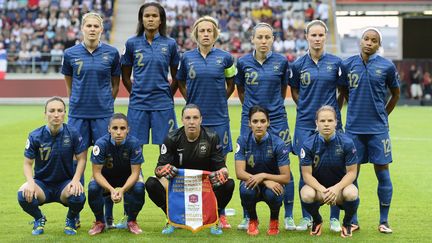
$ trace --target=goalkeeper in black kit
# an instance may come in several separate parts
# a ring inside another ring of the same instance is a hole
[[[182,110],[182,118],[183,127],[170,132],[162,144],[158,163],[155,169],[155,173],[156,177],[149,177],[146,183],[146,189],[151,200],[167,214],[166,197],[166,188],[168,184],[168,180],[177,174],[177,168],[203,170],[212,172],[209,177],[212,184],[217,200],[219,213],[224,209],[231,199],[234,189],[234,181],[228,178],[228,171],[225,164],[222,148],[219,144],[219,138],[216,133],[201,126],[202,118],[198,105],[188,104]],[[175,228],[171,225],[167,223],[163,229],[161,234],[170,234],[174,232]],[[211,228],[211,234],[223,234],[220,227],[216,226]]]

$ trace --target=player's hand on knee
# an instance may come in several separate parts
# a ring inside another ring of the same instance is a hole
[[[157,177],[161,178],[162,177],[166,177],[164,178],[170,179],[176,176],[178,172],[178,170],[176,167],[169,164],[165,164],[167,165],[159,166],[157,167],[155,173]]]
[[[215,172],[210,173],[209,177],[211,184],[212,182],[213,187],[218,187],[224,184],[228,181],[228,173],[225,167],[217,171],[213,171]]]
[[[28,183],[23,189],[23,195],[28,203],[31,203],[34,197],[35,199],[36,197],[36,187],[35,183]]]
[[[284,188],[281,184],[274,181],[268,180],[263,181],[263,183],[266,187],[270,189],[278,196],[282,195],[284,192]]]

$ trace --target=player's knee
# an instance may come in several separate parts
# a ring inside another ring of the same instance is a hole
[[[242,200],[247,201],[251,201],[256,199],[257,195],[257,189],[250,189],[246,188],[245,183],[242,183],[240,187],[240,196]]]
[[[134,185],[133,190],[133,194],[134,194],[136,198],[144,198],[145,194],[145,184],[142,182],[138,182]]]
[[[39,202],[38,201],[36,198],[32,198],[32,201],[29,203],[24,196],[24,195],[23,191],[18,191],[17,196],[18,201],[20,205],[26,204],[26,205],[28,204],[33,204],[38,205]]]
[[[159,180],[157,178],[153,177],[149,177],[145,183],[145,189],[149,194],[153,194],[161,189],[163,189],[163,187]]]
[[[74,195],[69,196],[67,199],[67,200],[69,204],[79,205],[82,204],[83,206],[86,200],[85,194],[83,193],[80,194],[76,196]]]
[[[300,196],[302,201],[306,203],[311,203],[315,201],[316,193],[314,189],[307,185],[304,185],[300,191]]]
[[[235,184],[233,179],[228,179],[226,183],[222,186],[225,191],[229,192],[233,192],[234,190]]]
[[[23,191],[18,191],[17,196],[18,202],[23,203],[21,202],[26,202],[26,200],[23,194]]]
[[[357,188],[353,185],[348,185],[343,191],[343,195],[344,201],[353,201],[357,199],[358,197],[358,192]]]
[[[97,180],[91,180],[88,185],[88,190],[89,192],[96,193],[100,190],[101,190],[102,187],[95,181]]]
[[[277,208],[281,206],[283,201],[283,193],[282,195],[278,195],[276,194],[271,190],[264,190],[263,195],[264,199],[271,209],[273,209]]]

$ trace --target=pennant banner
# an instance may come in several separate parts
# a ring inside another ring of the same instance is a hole
[[[188,229],[195,233],[204,228],[206,228],[216,224],[218,220],[217,202],[210,180],[207,178],[210,172],[206,171],[186,169],[179,169],[177,176],[169,181],[167,192],[167,210],[169,223],[177,227]]]

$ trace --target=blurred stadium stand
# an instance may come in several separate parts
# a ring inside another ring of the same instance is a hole
[[[330,30],[327,42],[327,50],[344,58],[357,53],[362,28],[354,29],[339,37],[337,18],[359,17],[376,16],[380,17],[393,16],[398,18],[400,23],[398,27],[380,27],[384,37],[383,55],[394,60],[403,75],[412,62],[418,62],[423,72],[431,72],[431,51],[423,49],[432,48],[430,44],[432,40],[432,31],[423,31],[430,28],[432,17],[432,1],[424,0],[327,0],[320,1],[316,0],[256,0],[248,1],[232,0],[228,1],[208,0],[161,0],[161,4],[165,7],[167,15],[168,34],[178,42],[181,53],[196,47],[189,37],[194,20],[203,15],[210,15],[218,19],[220,24],[221,35],[215,46],[231,52],[234,56],[239,57],[253,48],[250,42],[251,29],[256,23],[261,21],[269,23],[275,28],[275,37],[274,50],[284,54],[290,62],[307,51],[307,43],[304,36],[305,25],[312,19],[321,18],[326,20]],[[65,88],[59,71],[63,50],[79,42],[82,37],[80,33],[80,21],[83,14],[91,10],[100,12],[104,17],[105,33],[101,40],[111,43],[121,52],[127,39],[135,33],[138,7],[145,1],[136,0],[118,1],[111,0],[0,0],[0,41],[7,52],[7,69],[6,80],[0,82],[0,97],[36,97],[56,95],[65,95]],[[422,38],[412,38],[405,36],[407,24],[411,30],[417,25],[421,30]],[[49,87],[38,86],[32,89],[27,85],[20,88],[15,86],[19,83],[23,85],[33,79],[45,82]],[[415,53],[428,53],[429,57],[420,56],[416,57]],[[122,86],[120,97],[128,96]],[[405,79],[406,85],[410,86],[410,80]],[[16,81],[14,86],[5,83]],[[22,89],[29,89],[33,92],[23,92]],[[34,92],[39,87],[43,92]],[[321,13],[322,8],[326,10],[326,14]],[[366,25],[375,25],[374,21]],[[419,20],[424,26],[414,21]],[[414,50],[422,47],[423,51]]]

